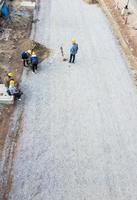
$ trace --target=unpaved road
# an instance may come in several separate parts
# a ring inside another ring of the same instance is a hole
[[[115,200],[137,200],[137,92],[135,87],[126,62],[125,62],[117,42],[114,37],[109,24],[106,18],[98,6],[90,6],[79,0],[42,0],[38,17],[40,21],[37,24],[35,39],[54,50],[51,57],[40,65],[40,72],[36,75],[28,73],[24,70],[22,85],[25,94],[24,115],[23,129],[21,133],[17,154],[13,171],[13,184],[9,199],[12,200]],[[68,63],[62,62],[59,48],[62,45],[67,53],[71,42],[71,37],[76,37],[79,44],[79,51],[76,64],[69,67]]]
[[[123,4],[123,6],[128,4],[129,10],[131,9],[129,8],[136,9],[137,9],[137,0],[118,0],[118,3],[119,1],[122,6]],[[121,3],[122,1],[122,5]]]
[[[129,0],[129,6],[131,6],[135,8],[136,10],[137,8],[137,0]],[[125,4],[126,6],[128,2],[128,0],[124,0]]]

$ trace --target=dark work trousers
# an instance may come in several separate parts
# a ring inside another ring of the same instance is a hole
[[[72,63],[70,62],[74,63],[75,59],[75,54],[70,54],[70,58],[69,62]]]
[[[32,64],[32,69],[34,73],[36,69],[37,71],[37,64]]]
[[[23,63],[24,67],[27,67],[29,64],[29,60],[27,59],[23,59]]]
[[[22,94],[24,93],[20,91],[22,90],[17,90],[19,91],[14,94],[15,100],[20,99]]]

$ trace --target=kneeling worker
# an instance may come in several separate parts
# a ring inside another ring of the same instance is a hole
[[[21,100],[21,95],[23,94],[20,89],[18,89],[15,85],[14,80],[11,80],[9,84],[10,84],[7,92],[8,92],[8,94],[12,96],[13,95],[16,101],[17,100]]]

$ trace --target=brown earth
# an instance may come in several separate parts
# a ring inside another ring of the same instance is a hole
[[[33,49],[39,57],[40,62],[41,61],[46,58],[49,54],[49,50],[45,47],[33,41],[29,40],[29,39],[32,23],[36,23],[33,20],[33,10],[31,9],[26,8],[20,6],[21,1],[15,0],[11,3],[9,1],[9,8],[12,10],[11,15],[11,20],[7,20],[0,18],[0,27],[5,31],[2,33],[0,33],[0,78],[1,76],[3,81],[6,74],[11,71],[14,73],[14,77],[15,81],[17,84],[20,82],[21,76],[23,69],[22,61],[20,57],[22,51],[24,50]],[[0,106],[0,159],[2,155],[2,153],[1,155],[3,149],[6,137],[8,133],[8,130],[10,122],[10,117],[12,113],[13,113],[15,108],[15,103],[14,105],[6,106]]]
[[[19,0],[14,0],[13,3],[9,3],[9,7],[13,10],[11,13],[11,20],[7,20],[0,18],[0,26],[4,31],[2,34],[0,31],[0,75],[3,81],[6,74],[11,71],[14,73],[14,78],[16,83],[19,84],[20,82],[23,69],[22,61],[20,56],[22,51],[30,49],[36,52],[39,58],[40,63],[44,59],[49,56],[50,51],[44,46],[29,39],[32,23],[36,23],[38,21],[33,20],[33,9],[21,8],[20,4],[22,0],[18,1]],[[0,105],[0,160],[3,159],[2,153],[4,150],[6,138],[10,138],[8,146],[8,151],[5,159],[4,160],[4,172],[3,176],[6,180],[0,183],[0,192],[3,198],[3,199],[7,200],[9,191],[12,184],[12,180],[11,169],[15,154],[17,145],[16,145],[18,138],[18,130],[11,130],[9,129],[11,121],[11,117],[16,107],[16,102],[14,105],[4,106]],[[22,114],[21,112],[19,122],[21,129]]]
[[[25,39],[29,38],[31,28],[33,11],[29,9],[24,8],[26,9],[20,7],[20,4],[17,0],[12,3],[9,2],[9,8],[14,10],[11,13],[11,20],[6,20],[2,18],[0,18],[0,26],[4,31],[4,32],[0,34],[0,77],[1,77],[3,81],[5,76],[11,70],[14,74],[14,78],[17,83],[19,83],[21,76],[23,68],[22,63],[20,58],[20,54],[22,50],[20,45]],[[10,116],[13,112],[15,107],[15,105],[11,105],[9,106],[1,106],[0,109],[0,158],[4,145],[5,141],[8,131],[8,126],[10,123]],[[17,13],[19,10],[20,14],[22,12],[26,14],[26,16],[22,16],[16,15],[16,11]]]

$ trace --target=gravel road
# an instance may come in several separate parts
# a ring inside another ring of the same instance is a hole
[[[136,9],[137,9],[137,0],[119,0],[122,1],[125,3],[126,6],[128,3],[129,7],[130,7],[130,6]]]
[[[129,3],[137,9],[137,0],[129,0]]]
[[[40,6],[36,30],[35,39],[53,50],[50,58],[41,63],[39,73],[35,75],[25,69],[23,74],[22,87],[25,94],[24,115],[23,128],[21,132],[13,172],[13,186],[10,193],[9,200],[118,200],[137,200],[137,92],[127,63],[114,36],[109,23],[101,9],[96,5],[89,5],[80,0],[40,0]],[[68,56],[72,36],[76,38],[79,44],[79,51],[76,59],[76,63],[70,65],[66,62],[62,62],[60,51],[62,45],[67,56]]]
[[[129,5],[134,6],[135,9],[137,9],[137,0],[129,0]],[[127,0],[127,2],[128,2],[128,1]]]

